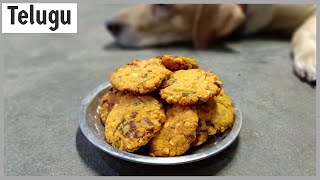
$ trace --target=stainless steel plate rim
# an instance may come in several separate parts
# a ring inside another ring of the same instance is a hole
[[[113,147],[103,140],[97,137],[92,131],[88,125],[86,117],[87,109],[88,106],[94,97],[101,91],[111,86],[109,82],[105,82],[90,92],[83,100],[81,104],[79,116],[80,129],[88,140],[95,146],[105,152],[113,156],[129,161],[139,163],[157,165],[171,165],[188,163],[201,160],[207,158],[216,154],[220,152],[232,144],[239,134],[242,124],[242,115],[238,105],[230,95],[234,105],[235,109],[235,121],[233,127],[229,133],[226,137],[211,148],[202,152],[195,154],[178,156],[176,157],[157,157],[145,156],[127,152],[121,151]]]

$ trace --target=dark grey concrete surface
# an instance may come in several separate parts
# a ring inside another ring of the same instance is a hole
[[[244,175],[315,175],[316,157],[316,90],[313,86],[301,81],[293,74],[289,39],[253,37],[239,40],[228,40],[205,50],[194,50],[189,44],[141,49],[120,49],[112,44],[112,39],[105,31],[103,23],[111,14],[123,7],[118,5],[107,5],[102,2],[78,3],[78,34],[5,34],[1,41],[5,62],[5,80],[4,84],[5,106],[5,138],[4,169],[6,175],[219,175],[223,176]],[[237,101],[243,114],[243,126],[239,138],[226,150],[215,156],[199,162],[177,166],[153,166],[130,163],[110,156],[97,149],[87,140],[79,129],[78,114],[81,101],[90,91],[108,79],[111,72],[131,59],[146,58],[163,54],[181,54],[197,58],[202,68],[213,71],[219,75],[224,83],[226,91]]]

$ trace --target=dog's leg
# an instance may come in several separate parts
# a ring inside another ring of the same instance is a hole
[[[298,76],[305,79],[310,82],[315,81],[316,81],[316,16],[315,14],[311,16],[294,32],[292,40],[292,47],[294,55],[294,69]]]

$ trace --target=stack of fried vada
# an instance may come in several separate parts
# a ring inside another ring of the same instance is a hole
[[[234,108],[231,100],[228,95],[224,93],[223,84],[216,74],[200,69],[196,60],[190,57],[182,56],[163,55],[145,60],[134,60],[114,71],[110,77],[110,81],[112,88],[108,90],[101,100],[99,112],[101,120],[105,127],[105,137],[107,142],[120,150],[130,152],[134,152],[143,146],[148,146],[150,156],[156,156],[169,157],[181,155],[188,151],[190,147],[199,146],[215,135],[224,132],[226,129],[231,128],[234,122]]]

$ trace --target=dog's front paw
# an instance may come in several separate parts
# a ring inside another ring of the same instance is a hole
[[[308,81],[308,82],[312,82],[316,81],[316,64],[315,60],[310,59],[308,60],[296,60],[298,59],[294,60],[294,68],[295,72],[299,77]]]
[[[292,43],[293,47],[294,63],[294,69],[297,75],[303,79],[309,82],[315,82],[316,80],[316,18],[315,14],[311,16],[302,24],[302,26],[297,29],[293,36]]]

